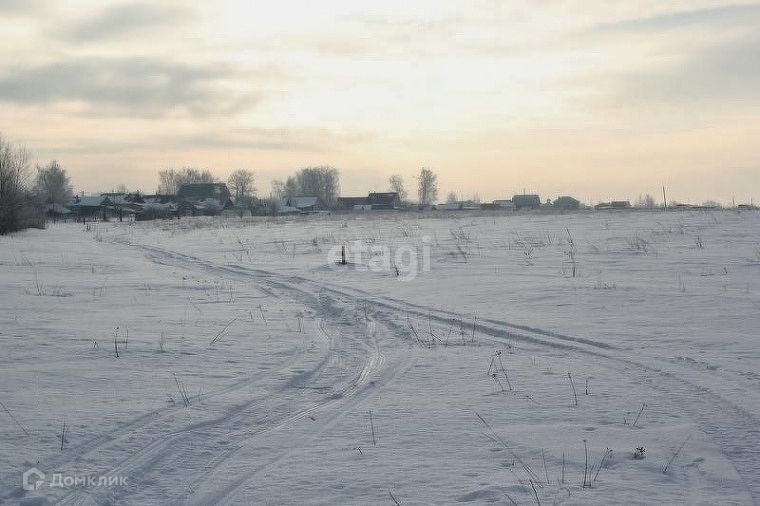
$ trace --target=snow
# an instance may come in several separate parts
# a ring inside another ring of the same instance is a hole
[[[493,504],[581,504],[751,504],[760,500],[760,286],[760,212],[690,211],[675,212],[584,212],[564,214],[374,213],[266,218],[201,218],[133,223],[61,224],[0,238],[0,497],[12,504],[172,504]],[[112,486],[49,486],[53,475],[126,479]],[[47,475],[39,490],[22,490],[22,473],[34,467]],[[348,266],[334,264],[340,245],[348,246]],[[585,463],[584,440],[589,450],[588,488],[582,487]],[[645,459],[632,458],[637,446],[646,448]],[[69,428],[61,450],[62,423]]]

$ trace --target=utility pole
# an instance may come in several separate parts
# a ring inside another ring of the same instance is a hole
[[[666,197],[665,186],[663,186],[662,189],[663,195],[664,209],[667,209],[667,202]]]

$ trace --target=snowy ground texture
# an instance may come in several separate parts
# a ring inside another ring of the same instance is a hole
[[[61,224],[0,238],[0,500],[4,504],[558,504],[754,504],[760,497],[760,212],[603,212],[557,215],[385,214],[266,219],[213,218],[143,223]],[[46,474],[35,491],[22,489],[22,474],[32,467]],[[328,252],[341,243],[349,246],[348,266],[335,266]],[[418,272],[410,269],[408,251],[417,251]],[[356,257],[355,240],[373,251]],[[644,458],[633,458],[637,447],[645,448]]]

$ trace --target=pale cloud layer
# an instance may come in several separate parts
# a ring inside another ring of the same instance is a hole
[[[529,188],[549,197],[566,192],[587,200],[633,197],[668,184],[675,199],[698,201],[709,198],[746,200],[760,196],[760,155],[755,147],[760,127],[760,4],[752,2],[556,1],[347,1],[254,3],[242,0],[197,4],[178,2],[69,2],[0,0],[0,111],[3,134],[28,144],[41,161],[55,157],[71,172],[78,190],[109,189],[119,183],[151,191],[161,167],[189,165],[213,168],[221,178],[235,168],[246,167],[258,172],[260,188],[306,164],[333,164],[342,170],[344,194],[384,189],[388,174],[402,173],[410,186],[421,165],[438,171],[443,189],[495,199]]]

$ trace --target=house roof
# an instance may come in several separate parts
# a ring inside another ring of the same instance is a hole
[[[97,196],[74,196],[71,200],[68,207],[99,207],[103,205],[110,205],[111,201],[109,197]]]
[[[374,193],[369,193],[368,197],[369,203],[375,206],[385,206],[392,207],[396,206],[400,204],[400,198],[398,192],[372,192]]]
[[[200,201],[209,198],[221,200],[229,200],[231,195],[225,183],[192,183],[182,185],[177,194],[177,198],[181,200],[187,200]]]
[[[125,206],[133,204],[133,203],[126,194],[118,194],[120,195],[107,196],[113,205],[120,206]]]
[[[319,202],[319,198],[315,196],[295,196],[286,198],[286,205],[292,207],[300,209],[316,206]]]
[[[540,201],[539,195],[533,194],[523,194],[521,195],[514,195],[512,199],[513,204],[517,207],[526,206],[539,206],[541,202]]]
[[[153,195],[147,195],[143,197],[145,203],[159,203],[163,204],[172,203],[176,202],[176,196],[172,194],[157,194]]]

